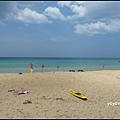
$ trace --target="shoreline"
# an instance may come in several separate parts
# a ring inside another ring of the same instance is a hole
[[[70,73],[76,73],[89,72],[93,72],[106,71],[120,71],[120,70],[114,69],[116,70],[110,69],[104,69],[94,70],[84,71],[83,69],[79,70],[71,69],[67,71],[61,71],[63,70],[59,71],[61,70],[56,71],[58,70],[54,71],[45,71],[42,72],[42,70],[40,71],[34,71],[33,69],[32,73],[28,72],[2,72],[4,73],[1,72],[0,74],[20,74],[18,73],[27,74],[31,74],[40,73],[53,73],[51,72],[56,73],[54,72],[58,73],[57,72],[59,73],[61,72]],[[30,70],[29,69],[29,71],[30,71]],[[71,71],[70,72],[70,70],[71,70]]]
[[[1,74],[0,75],[0,106],[1,118],[57,118],[120,118],[120,114],[119,116],[120,110],[120,99],[119,101],[120,95],[119,96],[120,90],[120,70],[99,70],[101,71],[73,72],[62,72],[58,71],[54,72],[36,72],[32,74],[28,73],[24,73],[20,75],[15,73]],[[75,90],[80,92],[87,96],[88,99],[86,101],[79,99],[71,94],[69,92],[70,89],[75,89]],[[14,95],[13,92],[8,92],[8,90],[14,90],[14,89],[19,91],[23,90],[27,90],[31,91],[28,94]],[[26,100],[31,101],[31,103],[25,104],[24,104]]]

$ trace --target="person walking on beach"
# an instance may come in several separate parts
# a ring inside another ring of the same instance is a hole
[[[33,69],[34,66],[32,62],[30,65],[31,70],[32,69]]]
[[[102,67],[104,70],[104,65]]]
[[[43,73],[44,64],[42,64],[42,71]]]
[[[30,67],[30,73],[34,72],[33,71],[33,68],[34,66],[31,62]]]

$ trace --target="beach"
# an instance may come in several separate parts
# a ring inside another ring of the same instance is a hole
[[[25,119],[29,118],[33,119],[33,118],[37,119],[42,118],[56,118],[54,119],[61,118],[70,118],[68,119],[77,118],[120,118],[120,70],[99,70],[101,71],[69,72],[58,72],[60,71],[52,72],[33,72],[32,74],[28,73],[24,73],[20,74],[16,73],[1,73],[0,76],[0,118],[16,118]],[[80,92],[87,96],[87,100],[83,100],[76,97],[69,93],[69,90],[72,89]],[[18,94],[20,95],[14,94],[13,90],[19,90],[17,91],[27,90],[30,92],[26,94]],[[30,101],[30,103],[25,102],[26,100]]]

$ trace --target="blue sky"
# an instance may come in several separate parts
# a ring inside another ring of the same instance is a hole
[[[77,1],[27,1],[29,2],[10,1],[2,2],[1,0],[0,5],[0,57],[85,57],[89,58],[93,57],[102,58],[100,57],[109,58],[120,58],[120,2],[118,1]]]

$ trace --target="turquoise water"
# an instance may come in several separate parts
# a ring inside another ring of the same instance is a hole
[[[45,68],[44,66],[43,71],[47,72],[56,71],[64,71],[75,70],[75,71],[79,70],[90,71],[103,70],[120,70],[120,58],[42,58],[36,57],[38,58],[33,57],[29,58],[30,57],[24,58],[17,57],[19,58],[13,57],[0,57],[0,73],[18,73],[20,72],[25,73],[29,73],[30,71],[30,64],[33,63],[34,65],[33,73],[34,72],[42,72],[42,64],[44,64]],[[56,67],[59,66],[59,68]],[[104,69],[103,67],[104,65]]]

